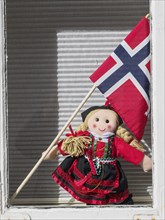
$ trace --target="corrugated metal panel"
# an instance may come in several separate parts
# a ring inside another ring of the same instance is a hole
[[[142,1],[129,0],[123,1],[119,0],[113,1],[107,0],[99,1],[95,0],[85,1],[68,1],[62,0],[58,1],[34,0],[36,1],[14,0],[7,0],[7,25],[8,59],[8,80],[9,148],[9,191],[11,196],[30,170],[40,157],[42,151],[44,151],[73,112],[92,85],[88,77],[114,49],[134,26],[139,21],[141,17],[148,13],[148,1]],[[54,184],[51,178],[51,174],[57,165],[63,158],[59,157],[55,162],[43,162],[18,197],[22,201],[26,202],[28,198],[38,199],[38,202],[48,202],[52,203],[61,198],[69,198],[69,195],[63,190]],[[150,197],[152,184],[151,177],[151,173],[144,174],[140,167],[135,167],[123,161],[121,161],[128,178],[130,189],[135,197],[144,198]],[[97,89],[83,108],[83,109],[94,104],[102,104],[104,101],[103,97]],[[151,127],[150,122],[146,129],[145,140],[149,146],[151,145],[150,134]],[[80,122],[80,113],[71,124],[75,129]]]

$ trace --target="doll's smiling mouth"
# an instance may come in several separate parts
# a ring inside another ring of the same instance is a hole
[[[99,129],[101,128],[97,129],[102,132],[106,131],[104,130],[106,129]]]

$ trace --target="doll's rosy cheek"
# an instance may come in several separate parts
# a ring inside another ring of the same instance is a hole
[[[98,126],[95,124],[93,124],[93,128],[96,128]]]
[[[110,125],[108,125],[108,129],[111,130],[112,126]]]

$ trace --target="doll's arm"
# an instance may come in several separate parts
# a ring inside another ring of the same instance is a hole
[[[152,169],[152,159],[150,158],[146,155],[145,155],[141,163],[140,164],[142,167],[145,173],[146,172],[147,172]]]
[[[54,160],[57,156],[59,153],[58,147],[59,146],[55,145],[46,156],[44,159],[45,160]],[[45,155],[46,151],[45,151],[41,154],[44,155]]]
[[[151,159],[141,151],[136,149],[137,148],[132,147],[120,138],[115,138],[116,154],[121,157],[125,160],[134,164],[135,165],[141,165],[144,171],[145,172],[149,171],[152,167],[152,159]]]
[[[134,164],[135,165],[139,165],[142,161],[143,160],[145,155],[144,152],[140,151],[135,148],[131,146],[122,139],[117,137],[113,140],[115,140],[115,144],[117,157],[121,157],[125,160],[129,162]]]

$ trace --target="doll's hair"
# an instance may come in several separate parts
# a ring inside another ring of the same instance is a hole
[[[100,111],[98,109],[96,110],[94,110],[89,113],[88,114],[83,122],[78,126],[77,131],[81,131],[79,130],[83,131],[86,131],[88,128],[88,121],[91,116],[98,111]]]
[[[85,111],[81,114],[82,116],[82,118],[83,122],[78,126],[77,131],[86,131],[88,128],[88,121],[90,117],[98,111],[104,109],[108,110],[113,111],[116,116],[117,122],[116,130],[121,123],[122,125],[122,120],[118,114],[112,109],[108,106],[94,106],[92,107],[91,107]]]

